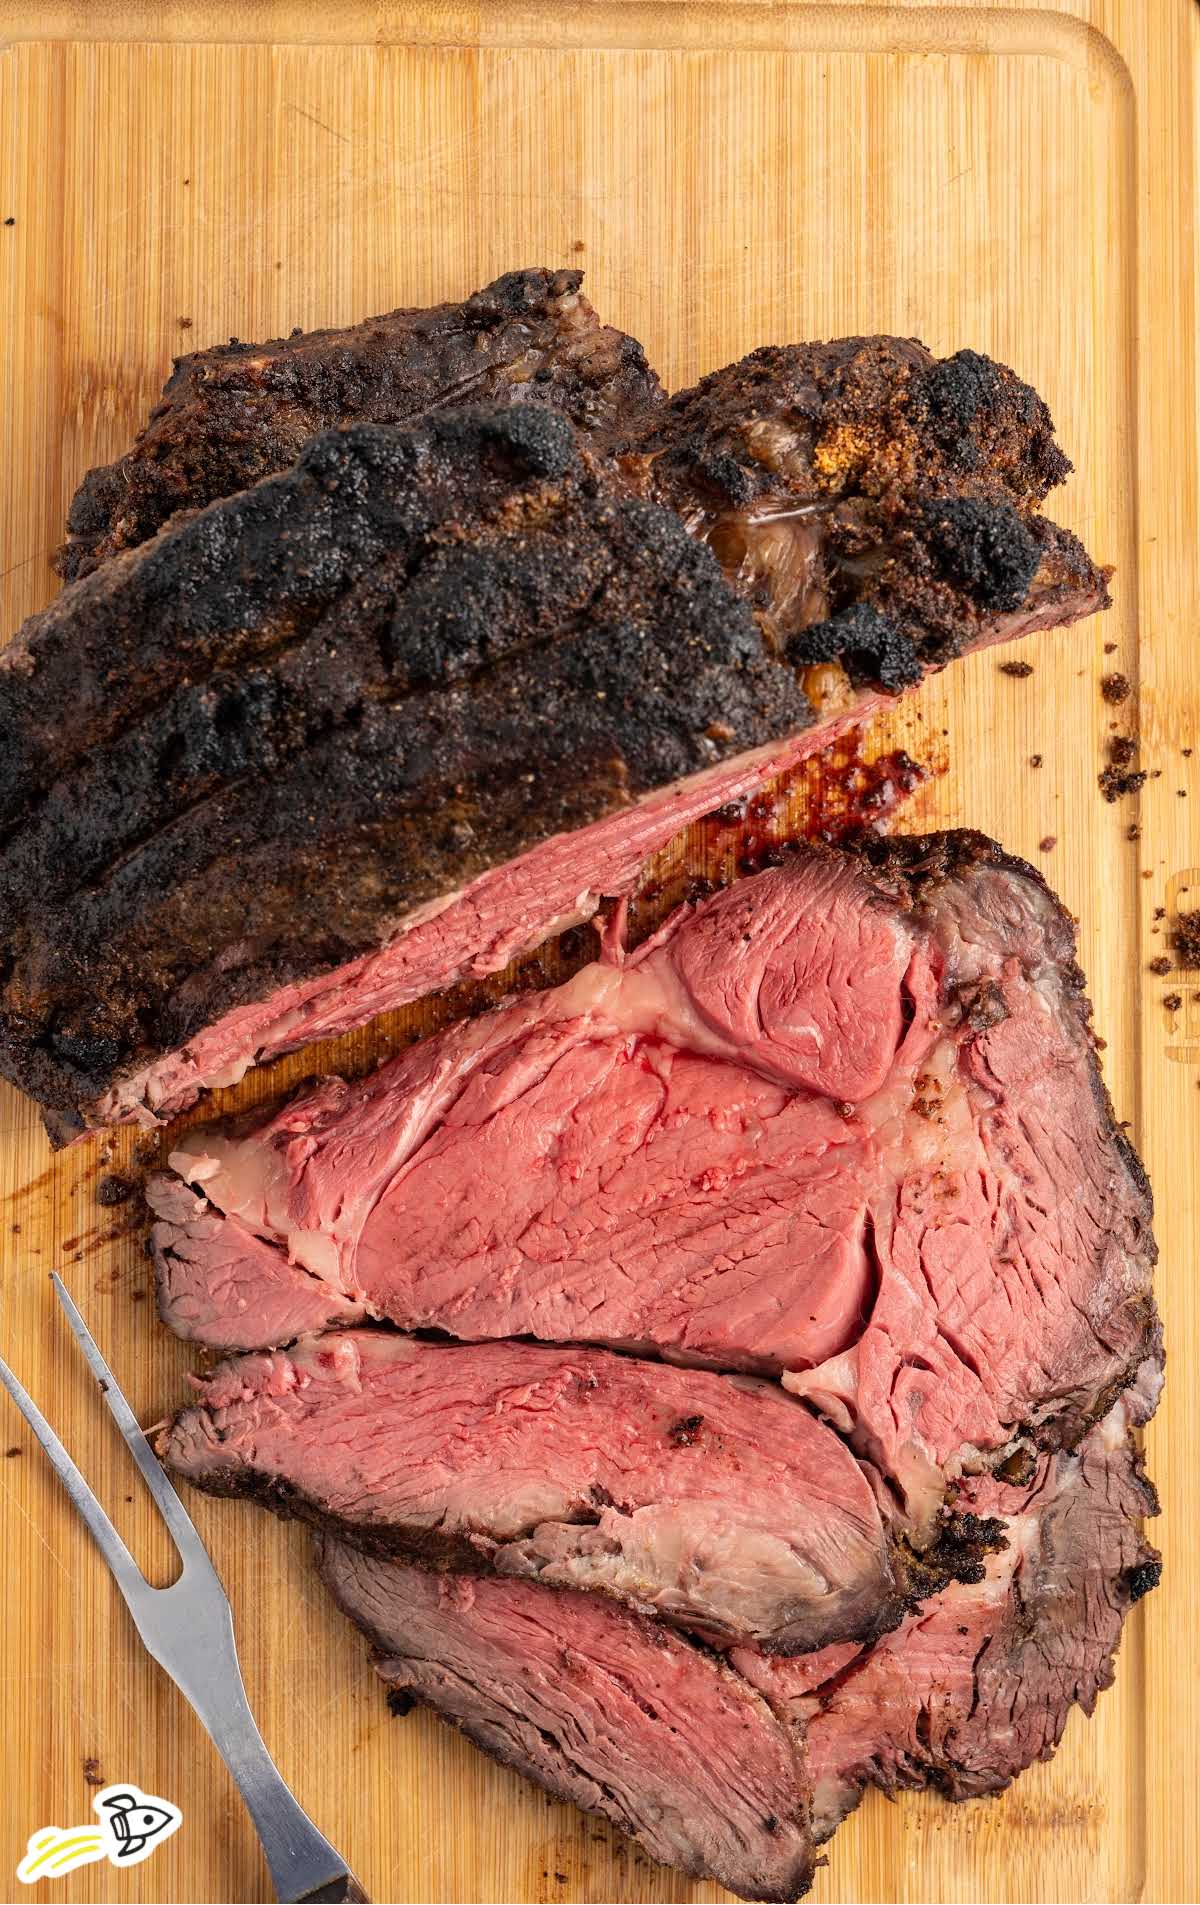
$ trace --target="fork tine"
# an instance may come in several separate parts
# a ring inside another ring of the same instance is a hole
[[[112,1572],[125,1599],[133,1610],[136,1592],[149,1586],[135,1561],[95,1495],[52,1427],[4,1360],[0,1357],[0,1381],[24,1417],[55,1468],[72,1503],[79,1512]]]
[[[71,1328],[97,1380],[105,1402],[123,1436],[156,1503],[185,1565],[202,1566],[220,1583],[210,1557],[175,1488],[168,1477],[60,1276],[52,1271],[51,1281]]]

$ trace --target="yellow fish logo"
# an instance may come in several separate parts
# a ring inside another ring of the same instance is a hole
[[[104,1788],[92,1802],[101,1824],[71,1828],[45,1827],[33,1835],[17,1868],[16,1877],[25,1885],[64,1875],[83,1866],[106,1858],[114,1865],[133,1865],[151,1854],[182,1822],[182,1813],[169,1802],[127,1783]]]

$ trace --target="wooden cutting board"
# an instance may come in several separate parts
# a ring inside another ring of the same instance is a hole
[[[603,316],[637,333],[673,387],[762,343],[880,330],[917,334],[940,353],[968,344],[1016,365],[1047,397],[1079,472],[1052,506],[1118,572],[1111,614],[1021,649],[1036,672],[1014,680],[985,654],[931,684],[882,740],[944,766],[909,807],[916,824],[972,823],[1040,863],[1076,914],[1118,1116],[1128,1118],[1156,1183],[1171,1380],[1147,1443],[1163,1501],[1164,1586],[1130,1620],[1114,1686],[1090,1723],[1075,1716],[1060,1754],[995,1804],[870,1798],[839,1836],[813,1894],[820,1900],[1181,1900],[1198,1896],[1197,1450],[1200,1446],[1196,1155],[1200,1105],[1200,972],[1151,975],[1171,906],[1200,884],[1200,710],[1193,190],[1197,9],[1186,0],[1049,0],[1031,6],[510,4],[55,4],[6,6],[0,28],[0,296],[4,313],[0,586],[5,632],[54,593],[49,557],[79,475],[127,445],[177,352],[459,295],[517,264],[580,265]],[[194,1514],[231,1590],[252,1702],[283,1772],[379,1900],[710,1900],[723,1894],[649,1866],[603,1827],[547,1800],[426,1717],[390,1720],[359,1643],[326,1606],[306,1567],[304,1536],[246,1507],[196,1502]],[[109,1579],[16,1416],[0,1415],[0,1508],[6,1604],[0,1671],[0,1894],[35,1828],[87,1820],[92,1780],[132,1779],[183,1807],[184,1828],[146,1864],[121,1874],[97,1864],[41,1890],[72,1899],[265,1899],[266,1876],[232,1786],[184,1705],[142,1653]],[[168,1550],[50,1303],[45,1272],[61,1266],[145,1421],[176,1403],[190,1358],[156,1326],[135,1217],[95,1201],[100,1175],[130,1164],[129,1135],[52,1158],[31,1106],[0,1091],[1,1348],[57,1423],[155,1579],[168,1578]],[[1137,733],[1151,778],[1140,798],[1105,805],[1096,782],[1112,728]],[[1134,687],[1119,709],[1101,699],[1100,676],[1119,669]],[[413,1010],[392,1031],[431,1023]]]

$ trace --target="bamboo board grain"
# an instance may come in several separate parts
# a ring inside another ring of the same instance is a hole
[[[640,335],[669,384],[677,385],[761,342],[880,329],[918,334],[939,352],[967,343],[1014,364],[1046,394],[1079,472],[1054,507],[1118,573],[1115,609],[1101,620],[1026,645],[1035,676],[1014,682],[986,655],[930,685],[890,732],[950,768],[917,798],[917,820],[979,825],[1040,862],[1077,915],[1112,1088],[1154,1175],[1173,1381],[1147,1440],[1164,1503],[1165,1585],[1130,1621],[1114,1690],[1002,1801],[952,1809],[931,1798],[868,1802],[841,1833],[814,1892],[820,1900],[1195,1899],[1198,1873],[1194,1780],[1200,1742],[1196,1464],[1198,1342],[1196,1132],[1200,1111],[1200,973],[1183,975],[1184,1011],[1172,1017],[1145,965],[1160,947],[1153,913],[1200,879],[1197,633],[1197,443],[1193,222],[1197,10],[1185,0],[1066,0],[1034,6],[637,5],[108,4],[8,6],[0,23],[0,179],[4,510],[0,520],[0,620],[6,632],[53,593],[48,557],[79,474],[124,446],[155,396],[172,353],[233,334],[249,338],[459,294],[516,263],[581,264],[602,314]],[[198,1503],[195,1516],[232,1591],[252,1701],[280,1767],[380,1900],[716,1899],[722,1893],[646,1866],[603,1828],[538,1795],[426,1718],[390,1721],[357,1641],[325,1607],[305,1568],[305,1538],[241,1506]],[[87,1817],[86,1761],[176,1799],[186,1824],[152,1861],[123,1875],[95,1865],[47,1890],[69,1899],[263,1899],[266,1877],[232,1787],[174,1692],[141,1653],[109,1581],[24,1434],[6,1416],[0,1434],[0,1510],[6,1604],[0,1673],[0,1895],[32,1830]],[[78,1451],[139,1557],[166,1579],[169,1555],[51,1313],[44,1272],[62,1265],[145,1420],[173,1403],[190,1358],[155,1326],[134,1228],[94,1202],[100,1149],[85,1146],[52,1161],[31,1108],[0,1091],[1,1346]],[[1115,667],[1136,683],[1121,724],[1139,728],[1152,779],[1137,806],[1102,804],[1095,782],[1110,721],[1097,681]]]

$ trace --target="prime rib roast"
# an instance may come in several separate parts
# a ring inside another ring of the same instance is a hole
[[[869,1785],[988,1794],[1056,1746],[1069,1713],[1107,1686],[1125,1612],[1158,1578],[1141,1522],[1157,1508],[1135,1443],[1162,1381],[1149,1186],[1103,1089],[1070,919],[1037,873],[976,833],[792,848],[772,867],[679,911],[636,946],[625,901],[647,860],[688,822],[745,799],[961,653],[1106,606],[1107,574],[1039,508],[1068,471],[1042,400],[1002,365],[885,336],[763,350],[668,397],[635,340],[600,324],[573,272],[523,271],[456,304],[182,358],[135,446],[81,484],[57,564],[69,586],[0,655],[0,1070],[38,1100],[55,1141],[130,1118],[160,1123],[259,1062],[508,961],[573,923],[598,919],[599,955],[567,981],[451,1026],[354,1083],[328,1076],[265,1113],[183,1136],[149,1187],[161,1318],[182,1337],[225,1353],[156,1441],[175,1473],[314,1525],[323,1579],[370,1642],[396,1705],[428,1704],[501,1760],[612,1821],[656,1857],[757,1900],[799,1898],[824,1841]]]
[[[914,342],[881,337],[760,352],[668,402],[632,341],[599,325],[571,274],[515,273],[458,306],[184,360],[136,448],[83,486],[64,563],[75,581],[0,654],[0,951],[0,1070],[39,1101],[55,1139],[131,1117],[160,1121],[272,1055],[339,1032],[464,976],[489,972],[634,885],[647,858],[692,819],[745,795],[961,652],[1026,630],[1069,622],[1107,603],[1106,575],[1038,507],[1066,470],[1043,402],[1010,372],[968,351],[940,362]]]
[[[1101,1084],[1070,920],[1037,873],[976,834],[798,847],[774,866],[677,913],[632,952],[613,913],[597,960],[566,982],[426,1039],[360,1082],[324,1081],[256,1124],[189,1132],[151,1187],[163,1319],[190,1339],[247,1352],[221,1363],[158,1440],[168,1465],[210,1492],[249,1495],[319,1527],[326,1580],[376,1645],[380,1673],[403,1696],[432,1705],[500,1758],[615,1820],[654,1853],[756,1898],[791,1896],[808,1881],[814,1850],[867,1786],[935,1785],[954,1797],[997,1790],[1056,1744],[1070,1710],[1106,1686],[1125,1611],[1158,1577],[1139,1523],[1155,1506],[1130,1435],[1154,1408],[1161,1366],[1148,1186]],[[719,1705],[746,1700],[724,1723],[738,1766],[705,1749]]]

